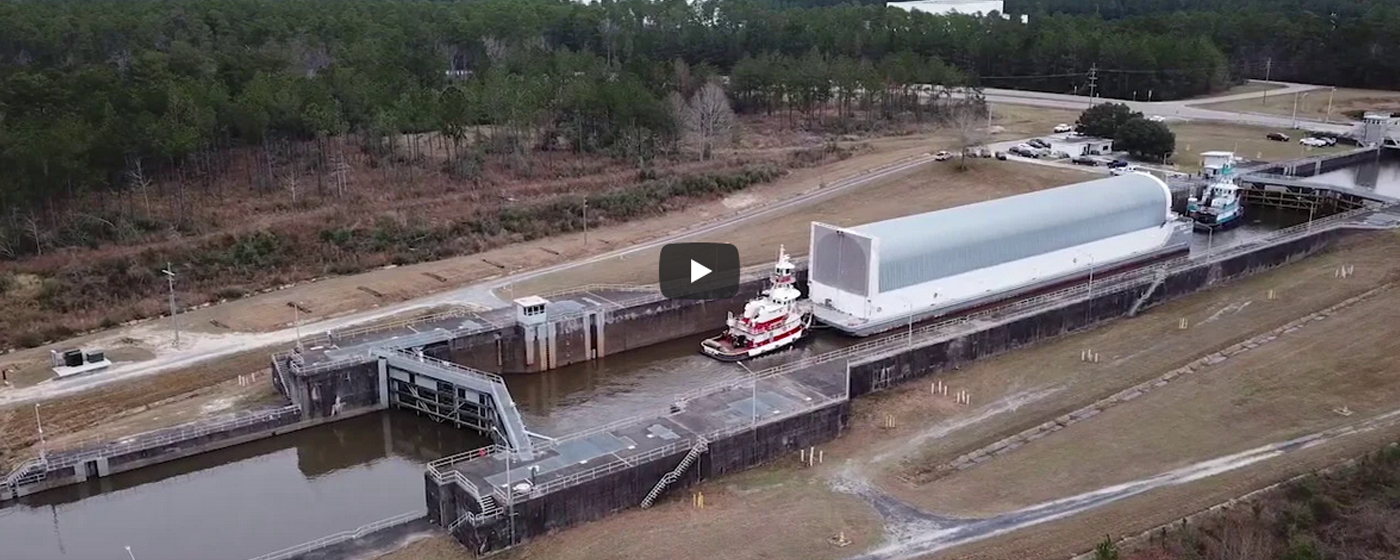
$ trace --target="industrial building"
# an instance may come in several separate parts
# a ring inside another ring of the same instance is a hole
[[[1049,138],[1050,151],[1054,154],[1070,158],[1093,155],[1106,155],[1112,152],[1113,140],[1084,136],[1058,135]]]
[[[1123,270],[1189,251],[1190,224],[1171,212],[1172,196],[1165,182],[1144,173],[1129,174],[848,228],[812,223],[809,288],[817,319],[848,333],[864,337],[912,321],[965,311],[1010,297],[1053,288],[1089,276]]]

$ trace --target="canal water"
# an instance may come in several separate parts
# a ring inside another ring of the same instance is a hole
[[[1304,180],[1337,186],[1370,190],[1380,195],[1400,199],[1400,151],[1388,149],[1380,149],[1375,159],[1307,178]]]
[[[23,498],[21,503],[0,509],[0,560],[87,560],[127,558],[126,545],[139,560],[244,560],[406,512],[424,510],[423,469],[427,461],[489,443],[479,436],[397,410],[359,417]],[[540,374],[505,376],[531,430],[553,437],[631,416],[662,412],[674,395],[744,374],[743,366],[715,361],[698,354],[699,335]],[[1212,235],[1196,234],[1192,251],[1219,250],[1306,220],[1307,215],[1271,209],[1254,210],[1245,225]],[[745,363],[756,371],[858,342],[822,329],[795,349]]]
[[[244,560],[400,514],[424,509],[423,462],[488,443],[479,436],[398,411],[363,416],[25,497],[19,503],[0,509],[0,558],[7,560],[119,560],[129,558],[125,546],[140,560]]]

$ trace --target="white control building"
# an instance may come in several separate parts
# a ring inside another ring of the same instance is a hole
[[[1053,289],[1095,274],[1104,275],[1187,253],[1191,226],[1171,212],[1172,195],[1165,182],[1144,173],[1129,174],[848,228],[812,223],[809,294],[818,319],[848,333],[862,336],[904,325],[908,321],[921,320],[975,308],[1013,297]]]

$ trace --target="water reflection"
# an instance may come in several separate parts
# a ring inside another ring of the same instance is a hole
[[[486,443],[480,436],[400,412],[364,416],[26,497],[18,504],[0,510],[0,558],[22,560],[125,558],[124,546],[132,546],[142,560],[244,559],[424,507],[422,465],[425,461]]]
[[[1307,181],[1337,186],[1372,190],[1378,194],[1391,197],[1400,198],[1400,152],[1390,149],[1382,149],[1378,151],[1375,159],[1307,178]]]

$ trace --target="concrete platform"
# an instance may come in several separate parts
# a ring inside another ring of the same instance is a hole
[[[371,349],[380,348],[400,349],[423,346],[508,327],[515,324],[514,308],[505,307],[482,312],[462,310],[388,324],[334,331],[303,341],[301,371],[307,371],[331,364],[369,359]],[[546,307],[546,314],[551,320],[590,311],[603,310],[614,310],[649,301],[659,301],[662,297],[659,292],[646,287],[635,289],[609,288],[585,288],[543,296],[551,301]]]
[[[730,434],[768,424],[848,399],[846,361],[830,361],[760,378],[756,383],[750,378],[737,378],[681,396],[671,410],[648,416],[636,417],[535,447],[535,459],[528,461],[516,461],[503,452],[451,464],[449,468],[460,473],[482,493],[496,495],[497,503],[503,503],[509,487],[529,481],[530,491],[515,493],[516,502],[561,490],[640,463],[687,450],[701,440],[713,441]]]

